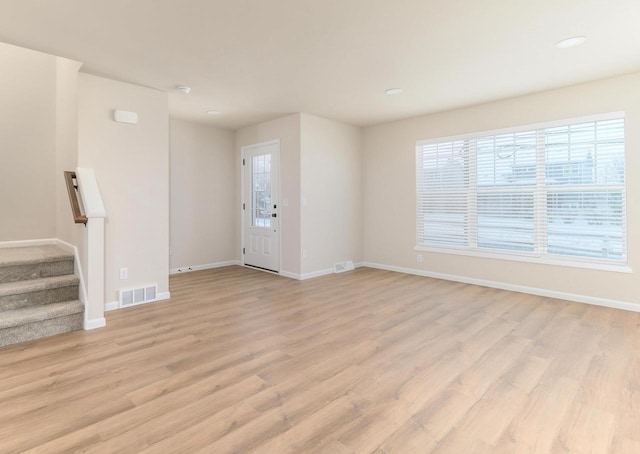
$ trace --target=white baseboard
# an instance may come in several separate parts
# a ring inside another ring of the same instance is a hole
[[[104,327],[106,326],[106,319],[103,317],[95,319],[87,320],[84,323],[84,330],[91,330]]]
[[[77,247],[65,241],[56,238],[55,242],[59,247],[74,255],[74,272],[79,280],[79,300],[83,303],[85,308],[84,315],[84,330],[99,328],[107,325],[104,317],[93,320],[89,320],[86,318],[88,313],[87,304],[88,299],[86,286],[83,271],[82,264],[79,257],[79,253]]]
[[[285,271],[284,270],[279,273],[281,276],[298,280],[304,280],[322,276],[332,274],[333,272],[333,268],[326,269],[302,274]],[[364,262],[353,263],[355,268],[360,268],[364,266]]]
[[[12,241],[0,242],[0,248],[22,247],[37,246],[51,244],[58,244],[59,240],[55,238],[49,238],[47,239],[25,240]]]
[[[87,295],[86,284],[84,278],[82,264],[79,257],[79,253],[77,247],[69,243],[59,239],[56,239],[56,244],[60,247],[74,254],[74,265],[77,277],[79,278],[79,299],[84,303],[86,308],[88,298]]]
[[[111,302],[105,303],[104,311],[106,312],[115,310],[119,309],[119,301],[115,301]]]
[[[196,271],[224,267],[236,265],[240,265],[240,260],[233,260],[231,261],[226,261],[206,264],[200,265],[187,266],[176,268],[170,269],[170,275],[179,274]]]
[[[302,274],[294,273],[286,271],[282,271],[279,273],[281,276],[290,278],[298,280],[305,280],[322,276],[333,274],[333,269],[329,268],[330,269],[326,269]],[[362,261],[361,263],[354,264],[354,268],[361,268],[363,265]]]
[[[320,270],[312,272],[302,274],[300,278],[300,280],[304,280],[327,275],[333,273],[333,269],[329,267],[329,269]]]
[[[70,253],[77,253],[77,249],[76,246],[69,243],[63,240],[59,239],[54,239],[52,244],[56,244],[58,246],[62,249]]]
[[[334,273],[332,269],[324,269],[326,270],[321,270],[313,272],[307,273],[302,274],[285,271],[280,271],[279,275],[289,278],[302,281],[305,280],[330,274]]]
[[[524,286],[506,283],[466,277],[462,276],[439,273],[409,268],[400,267],[369,262],[363,262],[363,266],[366,267],[409,274],[464,283],[505,290],[564,300],[593,305],[624,310],[635,312],[640,312],[640,304],[636,304],[628,302],[561,292],[545,289]]]
[[[282,269],[279,273],[281,276],[297,280],[302,280],[300,274],[287,271],[283,270]]]

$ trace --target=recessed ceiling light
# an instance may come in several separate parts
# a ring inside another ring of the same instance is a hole
[[[561,49],[573,47],[583,44],[586,40],[586,36],[574,36],[560,41],[555,44],[556,49],[557,48],[561,48]]]
[[[398,95],[403,93],[403,89],[401,88],[390,88],[392,89],[388,89],[384,92],[388,95]]]
[[[181,92],[185,94],[190,94],[191,88],[187,86],[177,86],[176,89]]]
[[[207,114],[212,115],[220,115],[221,113],[220,111],[214,110],[209,110],[208,109]]]

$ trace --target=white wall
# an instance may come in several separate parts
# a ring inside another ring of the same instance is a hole
[[[302,251],[302,276],[328,270],[337,262],[352,260],[356,263],[362,261],[362,229],[361,128],[307,114],[301,114],[301,193],[302,200],[301,223]]]
[[[168,292],[169,248],[169,202],[168,99],[166,93],[151,89],[80,73],[79,80],[79,109],[78,166],[94,168],[107,213],[105,232],[105,302],[117,301],[119,289],[158,283],[160,293]],[[115,108],[138,112],[138,125],[117,124],[111,119]],[[128,267],[129,277],[126,281],[118,279],[120,267]]]
[[[241,184],[240,163],[242,147],[275,139],[280,139],[280,185],[281,209],[278,213],[281,217],[281,271],[294,274],[300,274],[301,266],[300,204],[300,114],[294,114],[274,120],[243,128],[236,132],[236,158],[237,178],[236,191],[237,195],[236,204],[240,207]],[[239,209],[236,218],[236,242],[238,253],[241,249],[241,217]],[[283,206],[286,199],[288,206]]]
[[[56,61],[56,113],[55,117],[56,125],[56,166],[55,173],[57,205],[56,228],[56,237],[70,244],[77,245],[83,241],[85,226],[74,222],[66,185],[63,176],[63,171],[73,171],[77,168],[78,145],[78,72],[81,66],[79,62],[58,57]]]
[[[235,145],[235,133],[229,130],[187,121],[172,119],[170,123],[170,220],[170,241],[171,247],[170,268],[175,269],[183,267],[207,265],[237,260],[238,252],[236,241],[236,218],[238,214],[238,206],[236,202],[237,175]]]
[[[364,131],[364,260],[368,262],[542,289],[597,298],[636,303],[640,303],[640,287],[637,273],[640,268],[640,240],[635,233],[640,230],[640,134],[640,73],[491,103],[367,128]],[[415,144],[417,140],[448,136],[621,110],[626,111],[627,157],[628,247],[629,265],[635,271],[630,274],[444,254],[422,252],[425,263],[417,263],[414,249],[416,233],[415,220]]]
[[[0,86],[2,90],[2,100],[0,107],[0,241],[26,240],[56,237],[56,57],[9,45],[0,43]]]

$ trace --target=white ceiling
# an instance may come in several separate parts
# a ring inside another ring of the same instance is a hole
[[[364,126],[627,73],[640,71],[640,0],[54,0],[1,0],[0,5],[0,41],[85,62],[83,71],[168,91],[171,115],[233,129],[294,112],[306,112],[360,126]],[[587,44],[571,49],[555,49],[554,42],[575,35],[587,35]],[[402,87],[405,93],[397,96],[384,95],[385,88]],[[189,97],[173,90],[179,83],[192,87]],[[222,115],[214,117],[206,115],[208,109],[220,110]]]

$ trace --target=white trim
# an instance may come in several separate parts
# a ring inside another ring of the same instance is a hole
[[[75,246],[65,241],[59,239],[55,239],[53,244],[57,245],[58,246],[66,251],[70,253],[75,253],[77,250]]]
[[[488,131],[484,130],[444,137],[437,137],[426,139],[416,141],[416,147],[421,146],[434,144],[442,142],[465,140],[482,136],[498,135],[533,130],[565,126],[572,123],[584,123],[616,119],[625,118],[625,111],[616,111],[607,113],[590,115],[538,123],[520,125],[513,127],[502,128]]]
[[[240,159],[239,163],[241,180],[240,181],[241,197],[239,209],[240,211],[240,225],[241,229],[240,248],[240,265],[245,267],[245,247],[244,243],[245,229],[245,213],[246,209],[245,194],[245,159],[244,152],[245,148],[241,147]]]
[[[321,270],[302,274],[294,273],[286,271],[281,271],[279,274],[284,277],[295,279],[301,281],[314,278],[331,274],[333,274],[333,268]],[[359,268],[363,266],[363,262],[361,262],[353,265],[355,268]]]
[[[282,249],[283,245],[282,230],[282,213],[281,173],[281,163],[280,159],[281,143],[280,139],[277,138],[241,147],[240,163],[241,183],[241,203],[246,205],[245,196],[245,164],[242,163],[245,159],[245,153],[253,149],[273,145],[277,145],[277,150],[275,154],[277,161],[277,173],[278,177],[276,183],[278,198],[276,202],[281,208],[277,210],[280,216],[278,223],[278,227],[277,231],[279,248],[278,263],[276,274],[281,274],[282,262]],[[240,205],[241,237],[240,265],[245,267],[245,255],[244,250],[246,246],[244,245],[245,235],[245,218],[246,210]]]
[[[302,280],[302,278],[300,274],[287,271],[281,270],[279,274],[280,275],[284,277],[293,279],[298,280]]]
[[[322,276],[333,274],[333,270],[334,269],[330,268],[328,269],[320,270],[312,272],[302,274],[300,278],[300,280],[304,280]]]
[[[86,285],[84,278],[83,270],[77,247],[69,243],[59,239],[56,239],[56,244],[60,247],[74,254],[74,273],[79,279],[79,300],[83,303],[85,308],[84,313],[84,325],[89,326],[87,302],[88,300]],[[92,328],[84,328],[87,329],[94,329]]]
[[[574,260],[560,259],[556,259],[549,256],[542,257],[532,254],[528,256],[525,252],[521,255],[517,255],[513,253],[505,253],[493,252],[469,249],[446,248],[442,248],[427,246],[415,246],[413,250],[424,252],[438,253],[459,255],[502,260],[506,260],[529,263],[568,267],[625,273],[633,273],[633,269],[625,264],[602,263]]]
[[[86,305],[87,297],[86,284],[84,280],[83,268],[80,260],[78,251],[77,247],[73,245],[62,240],[57,239],[57,245],[70,252],[74,254],[74,263],[76,274],[80,281],[80,290],[79,299]]]
[[[326,270],[321,270],[313,272],[302,274],[294,273],[287,271],[282,271],[279,273],[281,276],[301,281],[330,274],[334,274],[332,269],[324,269]],[[354,267],[357,269],[366,266],[363,261],[362,262],[354,263]]]
[[[301,281],[334,273],[332,269],[324,269],[326,270],[321,270],[313,272],[301,274],[297,273],[294,273],[286,271],[282,271],[279,273],[281,276]]]
[[[206,264],[201,265],[185,266],[170,269],[170,275],[181,274],[196,271],[218,268],[237,265],[241,265],[241,260],[232,260],[228,261],[217,262]]]
[[[84,330],[91,330],[104,327],[106,326],[106,319],[103,317],[95,319],[87,320],[84,323]]]
[[[23,240],[0,242],[0,249],[4,248],[23,247],[37,246],[53,244],[58,244],[59,239],[53,238],[49,238],[47,239]]]
[[[104,311],[106,312],[115,310],[119,309],[119,301],[112,301],[114,302],[105,303],[105,306]]]
[[[76,168],[76,173],[78,184],[78,189],[80,193],[83,207],[88,218],[106,218],[106,212],[99,188],[97,182],[93,168]]]
[[[262,142],[244,146],[241,147],[242,152],[243,154],[245,150],[250,150],[254,148],[258,148],[266,146],[275,145],[276,145],[280,146],[280,140],[281,139],[277,138],[276,139],[272,139]]]
[[[380,264],[369,262],[363,262],[363,266],[378,269],[439,279],[440,279],[505,290],[570,301],[598,306],[624,310],[635,312],[640,312],[640,304],[625,301],[621,301],[562,292],[513,284],[466,277],[464,276],[446,274],[414,269]]]

